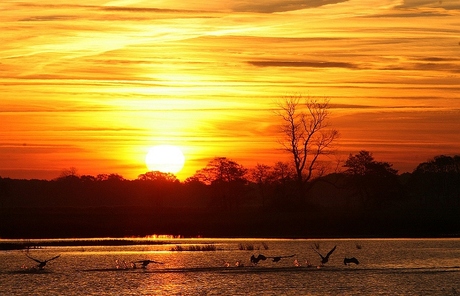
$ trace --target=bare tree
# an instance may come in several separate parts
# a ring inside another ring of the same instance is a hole
[[[294,180],[295,173],[291,163],[279,161],[275,163],[273,170],[273,174],[274,182],[285,185],[288,182]]]
[[[67,169],[63,169],[60,174],[59,178],[74,177],[78,177],[77,168],[73,167],[71,167]]]
[[[314,172],[318,171],[320,175],[324,171],[324,167],[319,160],[320,156],[330,154],[333,142],[337,139],[339,135],[338,131],[330,127],[328,123],[329,115],[329,100],[325,99],[320,101],[309,97],[305,99],[301,96],[291,96],[285,98],[278,103],[278,108],[275,113],[282,119],[281,130],[284,138],[280,141],[286,151],[292,155],[295,172],[296,181],[299,187],[301,196],[305,193],[306,183],[314,176]]]

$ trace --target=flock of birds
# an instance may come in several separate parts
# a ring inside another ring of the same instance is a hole
[[[285,256],[277,256],[271,257],[260,254],[257,257],[253,255],[251,256],[250,261],[255,265],[257,265],[260,261],[264,261],[268,259],[269,258],[274,259],[271,261],[275,262],[279,262],[281,259],[286,258],[294,257],[295,255],[296,254]],[[320,263],[321,263],[319,267],[321,267],[329,261],[329,258],[335,250],[336,250],[337,246],[335,246],[324,256],[320,253],[314,248],[312,247],[313,250],[319,255],[321,259]],[[359,264],[359,260],[357,258],[353,257],[349,258],[345,257],[343,261],[344,265],[348,265],[351,263],[358,265]],[[312,265],[307,260],[307,267],[311,267]],[[296,259],[294,265],[298,266],[300,265]]]
[[[275,262],[279,262],[282,258],[287,258],[294,257],[295,255],[295,254],[287,256],[283,256],[267,257],[261,254],[259,254],[256,258],[253,254],[250,259],[251,263],[256,264],[258,264],[260,260],[264,261],[269,258],[274,259],[271,261]]]
[[[60,255],[55,256],[51,258],[45,260],[41,260],[36,258],[31,257],[28,253],[24,254],[30,259],[38,263],[36,266],[29,268],[25,266],[22,268],[31,271],[39,271],[44,269],[47,263],[60,257]],[[137,264],[140,264],[141,269],[146,269],[148,265],[152,263],[159,264],[165,264],[163,263],[158,261],[147,259],[145,260],[140,260],[132,262],[131,263],[131,268],[137,268]],[[123,261],[124,266],[126,269],[127,265],[126,262]],[[119,267],[119,263],[117,259],[116,261],[117,265],[117,269]]]
[[[272,262],[278,262],[285,258],[291,258],[297,255],[294,254],[283,256],[266,256],[262,254],[258,254],[257,258],[254,254],[250,257],[250,261],[253,265],[257,265],[260,261],[264,261],[268,259],[272,259]],[[30,259],[38,263],[35,267],[32,267],[32,270],[43,270],[47,263],[54,260],[59,258],[60,254],[51,258],[44,260],[37,259],[32,257],[26,252],[26,256]],[[137,268],[138,263],[142,269],[146,269],[149,264],[164,264],[163,262],[155,261],[156,260],[145,259],[131,262],[130,268]],[[337,246],[335,246],[324,256],[317,250],[320,246],[316,246],[316,249],[311,247],[321,258],[319,267],[323,266],[328,262],[330,257],[333,253],[336,250]],[[358,259],[354,257],[349,258],[345,257],[343,261],[344,265],[348,265],[352,263],[357,265],[360,263]],[[237,260],[236,266],[240,267],[245,266],[238,261]],[[297,266],[300,266],[296,258],[293,263]],[[312,266],[307,259],[307,268]],[[125,268],[128,268],[128,265],[124,261]],[[117,264],[117,268],[119,267],[118,260],[116,260]],[[225,266],[230,266],[226,262]]]

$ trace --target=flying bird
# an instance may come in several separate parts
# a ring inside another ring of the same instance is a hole
[[[295,255],[294,253],[293,255],[285,256],[278,256],[266,257],[269,258],[274,259],[271,261],[275,262],[279,262],[282,258],[287,258],[294,257]]]
[[[164,263],[152,260],[140,260],[138,261],[133,262],[135,263],[139,263],[141,264],[141,268],[145,268],[144,269],[151,263],[162,264],[164,264]]]
[[[263,261],[264,261],[268,258],[267,257],[261,254],[260,254],[256,257],[253,255],[251,256],[250,261],[254,264],[258,264],[258,262],[262,260]]]
[[[321,258],[321,265],[323,265],[329,261],[329,258],[334,251],[335,251],[336,247],[335,245],[327,254],[328,255],[324,256],[317,251],[317,250],[312,247],[312,248]]]
[[[357,260],[355,257],[351,257],[353,258],[344,258],[344,265],[348,265],[350,263],[359,264],[358,258]]]
[[[36,266],[39,270],[43,270],[47,263],[60,257],[60,255],[58,255],[49,259],[45,260],[40,260],[32,257],[26,253],[26,256],[31,259],[38,263],[38,265]]]

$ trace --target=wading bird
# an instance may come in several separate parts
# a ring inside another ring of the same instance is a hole
[[[312,247],[312,248],[321,258],[321,265],[323,265],[328,262],[329,258],[334,251],[335,251],[336,247],[335,245],[327,254],[326,256],[321,255],[317,250]]]
[[[261,254],[259,254],[256,258],[253,254],[250,259],[251,263],[255,264],[259,264],[257,263],[262,260],[263,261],[264,261],[268,258],[267,257]]]
[[[351,257],[353,258],[344,258],[344,265],[348,265],[350,263],[359,264],[358,258],[357,260],[355,257]]]
[[[151,263],[162,264],[164,264],[164,263],[152,260],[140,260],[138,261],[133,262],[135,263],[139,263],[141,264],[141,268],[145,268],[144,269]]]
[[[41,261],[43,260],[36,259],[30,256],[26,253],[26,256],[32,260],[33,260],[39,264],[35,267],[39,269],[39,270],[43,270],[47,263],[60,257],[60,255],[58,255],[49,259],[45,260]]]

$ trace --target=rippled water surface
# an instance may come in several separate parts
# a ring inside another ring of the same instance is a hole
[[[70,247],[46,247],[28,251],[31,257],[45,259],[61,254],[59,258],[48,263],[43,271],[33,272],[27,270],[36,263],[27,257],[24,251],[0,251],[0,295],[7,295],[359,295],[460,295],[460,239],[365,239],[315,240],[233,239],[171,239],[157,245]],[[276,262],[269,259],[254,265],[250,262],[250,256],[259,254],[270,256],[296,255]],[[319,268],[320,258],[312,248],[316,249],[324,255],[336,245],[336,249],[325,266]],[[159,261],[164,264],[149,264],[146,269],[131,267],[131,262],[147,259]],[[190,251],[190,246],[206,246],[210,244],[215,247],[216,251]],[[342,261],[346,256],[359,258],[360,264],[345,266]],[[177,246],[181,246],[184,251],[177,251]],[[312,267],[307,267],[306,261],[311,263]],[[236,267],[237,262],[243,266]]]

